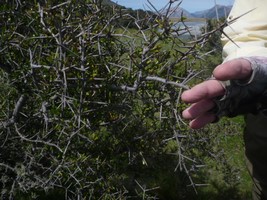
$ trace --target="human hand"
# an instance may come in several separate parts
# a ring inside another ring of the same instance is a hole
[[[215,121],[217,117],[215,113],[209,111],[216,106],[214,100],[216,98],[223,96],[225,93],[225,89],[222,85],[220,81],[233,80],[248,80],[252,73],[252,69],[251,64],[248,60],[240,58],[226,62],[216,67],[214,71],[213,70],[213,75],[215,79],[206,81],[199,84],[195,86],[191,89],[184,92],[181,97],[184,102],[192,104],[191,106],[185,110],[184,110],[182,114],[185,119],[191,120],[190,127],[194,129],[198,129],[203,127],[207,124]]]

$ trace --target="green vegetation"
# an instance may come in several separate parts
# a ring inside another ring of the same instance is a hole
[[[182,20],[185,22],[207,22],[207,19],[205,18],[186,18]],[[180,22],[181,20],[181,18],[172,17],[171,19],[170,17],[170,21],[175,22]]]
[[[214,54],[206,54],[213,46],[208,43],[214,34],[206,34],[194,40],[183,40],[180,30],[175,30],[167,17],[144,12],[142,16],[122,11],[121,7],[108,6],[100,1],[62,1],[49,0],[45,1],[5,0],[0,4],[0,65],[1,71],[0,110],[0,177],[1,199],[172,199],[199,199],[232,197],[228,199],[244,199],[248,196],[249,180],[243,166],[241,128],[243,122],[238,118],[233,122],[226,120],[199,131],[190,130],[179,114],[186,107],[180,100],[181,92],[197,82],[208,77],[208,73],[198,73],[202,71],[211,71],[220,59],[220,52],[216,49]]]

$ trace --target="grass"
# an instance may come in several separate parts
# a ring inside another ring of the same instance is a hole
[[[199,189],[199,196],[195,199],[202,200],[206,200],[211,199],[222,200],[226,199],[233,200],[247,200],[251,199],[252,181],[247,169],[245,162],[243,135],[242,131],[244,124],[242,117],[238,117],[233,119],[224,119],[213,127],[212,128],[214,132],[213,140],[215,152],[219,152],[214,159],[206,159],[207,168],[202,173],[202,177],[206,178],[207,182],[209,186]]]

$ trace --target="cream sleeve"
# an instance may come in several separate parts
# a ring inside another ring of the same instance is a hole
[[[231,11],[227,20],[229,22],[239,16],[244,15],[238,19],[233,23],[229,24],[225,29],[224,27],[224,31],[234,42],[234,43],[222,34],[223,54],[224,61],[226,61],[241,57],[260,56],[267,57],[267,0],[236,0]]]

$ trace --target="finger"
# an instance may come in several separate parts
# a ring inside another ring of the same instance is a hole
[[[224,95],[225,91],[225,90],[219,81],[215,80],[209,80],[195,86],[191,89],[184,92],[181,97],[184,102],[191,103],[195,103],[202,100],[207,99],[209,99]]]
[[[215,114],[207,113],[207,114],[200,116],[197,118],[191,121],[189,124],[192,129],[198,129],[202,128],[206,125],[215,121],[216,119],[216,118]]]
[[[248,60],[240,58],[241,59],[235,59],[224,63],[216,67],[213,73],[214,77],[218,80],[224,81],[227,80],[236,80],[249,79],[252,73],[252,69],[251,64]]]
[[[211,100],[203,100],[201,101],[191,105],[190,107],[183,111],[182,115],[185,119],[189,119],[191,120],[196,118],[211,110],[215,105],[215,103]]]

